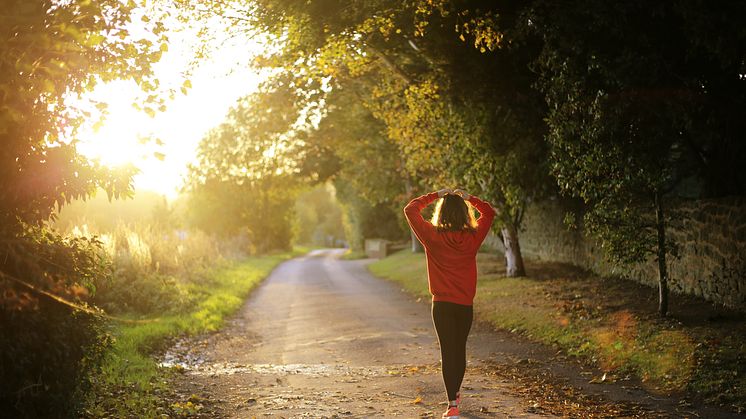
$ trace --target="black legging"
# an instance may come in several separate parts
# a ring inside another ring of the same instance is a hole
[[[447,302],[434,301],[432,305],[432,316],[441,349],[442,369],[443,378],[449,400],[455,400],[462,383],[466,366],[466,344],[473,317],[473,308],[469,306]]]

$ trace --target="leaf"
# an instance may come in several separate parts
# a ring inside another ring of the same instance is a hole
[[[105,41],[106,37],[103,35],[94,33],[89,35],[85,43],[89,46],[96,46],[101,44]]]

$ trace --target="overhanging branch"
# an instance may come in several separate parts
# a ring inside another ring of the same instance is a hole
[[[410,77],[387,57],[384,53],[367,43],[367,48],[383,63],[385,67],[392,71],[395,76],[404,82],[408,85],[414,84],[412,78]]]

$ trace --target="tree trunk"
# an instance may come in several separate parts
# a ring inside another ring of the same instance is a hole
[[[663,317],[667,317],[668,305],[668,276],[666,260],[666,252],[665,221],[660,195],[657,191],[655,195],[656,215],[657,245],[657,256],[659,276],[659,314]]]
[[[505,250],[506,268],[506,277],[522,277],[526,275],[518,238],[518,233],[516,228],[512,226],[507,226],[501,229],[501,235]]]
[[[424,252],[424,249],[422,245],[416,236],[414,232],[413,232],[410,227],[411,243],[411,247],[412,253],[420,253]]]

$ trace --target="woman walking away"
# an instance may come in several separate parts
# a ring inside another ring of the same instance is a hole
[[[466,343],[473,317],[472,305],[476,290],[476,255],[480,246],[489,230],[495,215],[494,209],[487,203],[461,190],[442,189],[413,199],[404,209],[408,223],[426,250],[429,289],[432,295],[432,316],[441,349],[442,374],[448,398],[448,408],[442,417],[449,419],[459,419],[460,390],[466,367]],[[438,199],[431,222],[426,221],[421,214],[421,210]],[[476,221],[468,203],[474,206],[481,215]]]

